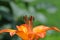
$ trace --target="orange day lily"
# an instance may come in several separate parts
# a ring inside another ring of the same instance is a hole
[[[59,29],[55,27],[50,27],[52,28],[42,25],[37,26],[34,28],[32,28],[33,24],[32,26],[33,18],[31,15],[30,20],[27,19],[27,16],[24,17],[25,22],[26,23],[19,26],[15,26],[17,27],[17,30],[10,29],[6,29],[0,30],[0,33],[7,32],[9,32],[12,37],[14,34],[15,34],[21,38],[23,39],[21,40],[38,40],[40,38],[44,38],[46,34],[46,31],[51,30],[55,30],[59,32],[60,32],[60,30]]]

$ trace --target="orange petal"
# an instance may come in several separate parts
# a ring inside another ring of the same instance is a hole
[[[38,27],[33,28],[33,32],[43,32],[49,30],[55,30],[59,32],[60,32],[60,30],[56,27],[50,27],[52,28],[42,25],[40,26],[36,26]]]
[[[46,34],[46,30],[50,27],[43,26],[45,25],[41,25],[39,26],[38,26],[34,28],[33,27],[33,32],[38,36],[41,38],[44,38]]]
[[[44,33],[40,33],[36,34],[41,38],[44,38],[46,36],[46,32],[42,32]]]
[[[28,35],[27,34],[29,33],[25,33],[22,31],[16,31],[16,34],[21,38],[24,40],[28,40]]]
[[[18,30],[18,31],[22,31],[26,33],[28,32],[28,30],[25,24],[24,25],[18,26],[16,26]]]
[[[33,28],[33,32],[37,35],[38,35],[42,38],[44,38],[46,34],[46,31],[49,30],[55,30],[59,32],[60,32],[60,30],[59,29],[55,27],[50,27],[52,28],[42,25],[40,26],[36,26],[38,27]]]
[[[9,32],[11,37],[12,36],[15,34],[16,30],[8,29],[2,29],[4,30],[0,30],[0,33]]]

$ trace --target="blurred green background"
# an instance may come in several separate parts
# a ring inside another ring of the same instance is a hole
[[[20,25],[24,23],[23,16],[26,15],[29,17],[30,16],[34,16],[34,19],[35,17],[33,24],[34,22],[34,26],[41,25],[45,25],[50,27],[55,26],[59,28],[60,28],[60,0],[0,0],[0,29],[10,28],[15,29],[16,29],[16,25]],[[60,40],[60,33],[55,31],[48,31],[45,38],[39,40]],[[19,37],[15,35],[12,37],[8,34],[10,33],[4,33],[0,35],[0,40],[20,40],[20,38]]]

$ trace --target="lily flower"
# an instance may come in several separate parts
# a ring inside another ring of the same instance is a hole
[[[60,30],[59,29],[55,27],[50,27],[52,28],[42,25],[37,26],[33,28],[32,29],[33,23],[33,17],[31,16],[29,21],[26,15],[24,18],[25,24],[19,25],[21,26],[16,26],[17,28],[17,30],[9,29],[4,29],[0,30],[0,33],[9,32],[10,34],[10,36],[16,35],[15,34],[21,38],[23,39],[21,40],[38,40],[40,38],[44,38],[46,35],[46,31],[51,30],[55,30],[59,32],[60,32]]]

